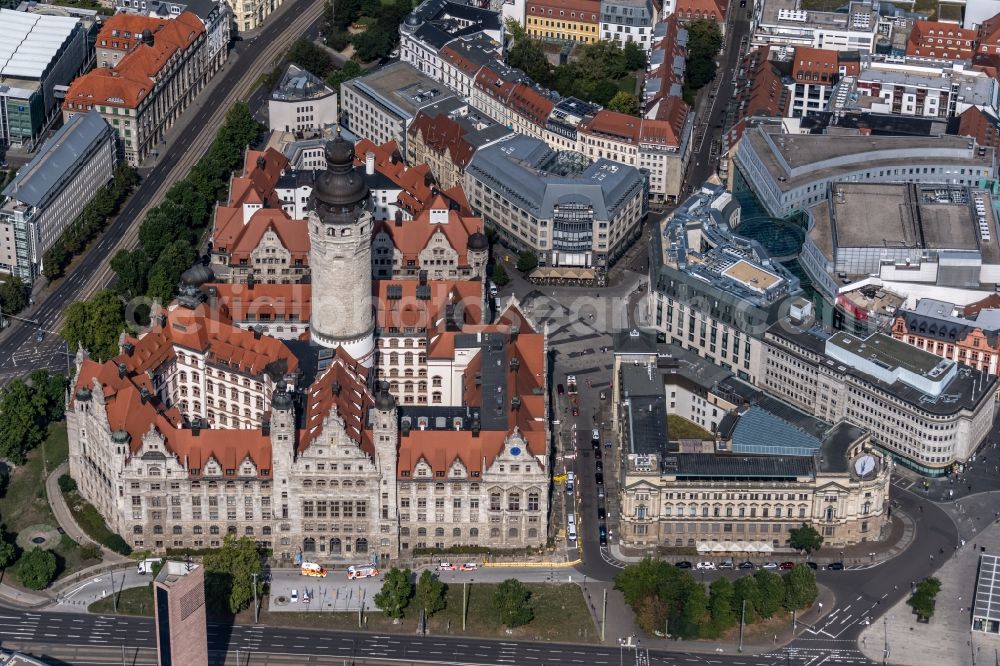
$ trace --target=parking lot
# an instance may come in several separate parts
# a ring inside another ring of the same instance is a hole
[[[345,569],[330,570],[326,578],[304,576],[297,570],[273,570],[270,588],[270,610],[281,612],[306,612],[313,611],[342,612],[374,609],[372,598],[381,588],[383,573],[376,577],[349,581]],[[296,593],[297,601],[291,602],[293,589]]]

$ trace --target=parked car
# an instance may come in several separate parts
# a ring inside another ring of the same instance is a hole
[[[697,564],[696,567],[697,570],[716,570],[716,563],[709,561],[702,561]]]
[[[603,472],[603,465],[602,461],[598,460],[595,463],[595,467],[597,472]]]
[[[828,570],[844,570],[845,567],[843,562],[837,561],[839,562],[833,562],[826,566]]]
[[[291,590],[290,599],[290,603],[297,603],[298,601],[298,593],[297,589],[293,589]]]
[[[775,562],[765,562],[762,566],[761,568],[767,570],[774,570],[778,569],[779,565]]]
[[[600,500],[605,498],[605,494],[603,486],[599,486],[598,489],[597,496]]]
[[[675,566],[680,569],[691,569],[693,566],[690,561],[680,561],[675,563]]]
[[[603,521],[606,517],[606,511],[604,507],[598,507],[597,511],[598,519]]]
[[[731,560],[725,560],[719,564],[717,569],[724,570],[730,570],[735,568],[734,562]]]
[[[738,568],[742,570],[751,570],[755,568],[755,566],[752,562],[748,561],[743,561],[745,562],[740,563]]]
[[[611,449],[612,447],[612,443],[610,440],[606,440],[604,443],[604,448],[607,449]]]
[[[602,460],[602,453],[599,447],[594,449],[594,454],[595,460]]]
[[[466,572],[478,570],[479,566],[477,562],[466,562],[461,565],[460,568],[461,571],[466,571]]]
[[[810,568],[814,570],[818,570],[818,566],[815,562],[811,561],[807,561],[805,564]]]
[[[602,547],[607,545],[607,527],[603,524],[599,526],[599,542]]]
[[[601,472],[597,472],[595,475],[595,481],[598,486],[603,486],[604,482],[603,478],[603,474]]]
[[[577,417],[579,416],[579,410],[577,406],[572,407],[572,416]]]
[[[793,562],[787,561],[786,562],[782,562],[779,566],[780,571],[781,570],[789,570],[793,569],[795,565]]]
[[[447,562],[440,562],[437,568],[440,571],[454,571],[458,569],[457,565]]]

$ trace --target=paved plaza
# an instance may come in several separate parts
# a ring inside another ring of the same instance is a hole
[[[971,607],[973,603],[980,550],[985,547],[987,553],[1000,554],[1000,524],[993,523],[974,537],[975,541],[968,540],[935,574],[943,585],[936,601],[936,611],[929,624],[919,623],[904,599],[895,604],[883,618],[871,624],[862,632],[859,646],[870,659],[882,664],[887,643],[889,651],[888,663],[906,666],[964,666],[981,663],[993,664],[1000,645],[1000,637],[971,631]]]

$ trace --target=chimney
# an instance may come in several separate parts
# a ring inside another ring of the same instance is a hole
[[[146,404],[150,399],[151,395],[149,391],[143,386],[140,390],[140,399],[142,404]]]
[[[428,278],[428,274],[427,270],[420,270],[418,273],[418,284],[422,286],[427,285]]]
[[[332,392],[335,396],[339,396],[341,392],[341,386],[339,382],[334,382],[331,387],[332,391]]]
[[[434,182],[434,177],[429,170],[424,177],[424,185],[429,188]]]
[[[370,176],[375,174],[375,153],[370,151],[366,153],[365,160],[365,173]]]
[[[165,314],[164,313],[160,313],[157,317],[157,321],[158,325],[162,328],[166,326],[167,322],[167,318]]]
[[[473,418],[471,425],[471,431],[472,437],[477,438],[480,436],[481,428],[481,422],[477,413]]]
[[[395,220],[395,227],[401,227],[403,222],[403,214],[401,210],[397,209],[394,216]]]
[[[247,277],[247,286],[249,290],[253,290],[255,286],[255,278],[254,273],[250,272]]]
[[[126,355],[130,357],[133,356],[134,350],[135,349],[134,344],[130,343],[125,343],[121,346]]]
[[[123,362],[118,363],[118,374],[119,378],[124,378],[127,373],[127,365]]]
[[[263,326],[258,325],[253,328],[253,335],[255,340],[259,340],[262,338],[263,330]]]
[[[256,164],[257,168],[262,169],[266,168],[266,161],[263,155],[257,157]]]

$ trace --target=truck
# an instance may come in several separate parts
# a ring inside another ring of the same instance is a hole
[[[567,375],[567,391],[568,395],[575,395],[578,393],[577,384],[577,380],[575,375]]]
[[[327,570],[317,563],[303,561],[301,565],[300,574],[304,576],[318,577],[325,578],[327,575]]]
[[[149,558],[141,560],[137,563],[139,575],[152,574],[154,564],[159,564],[163,562],[162,558]]]

